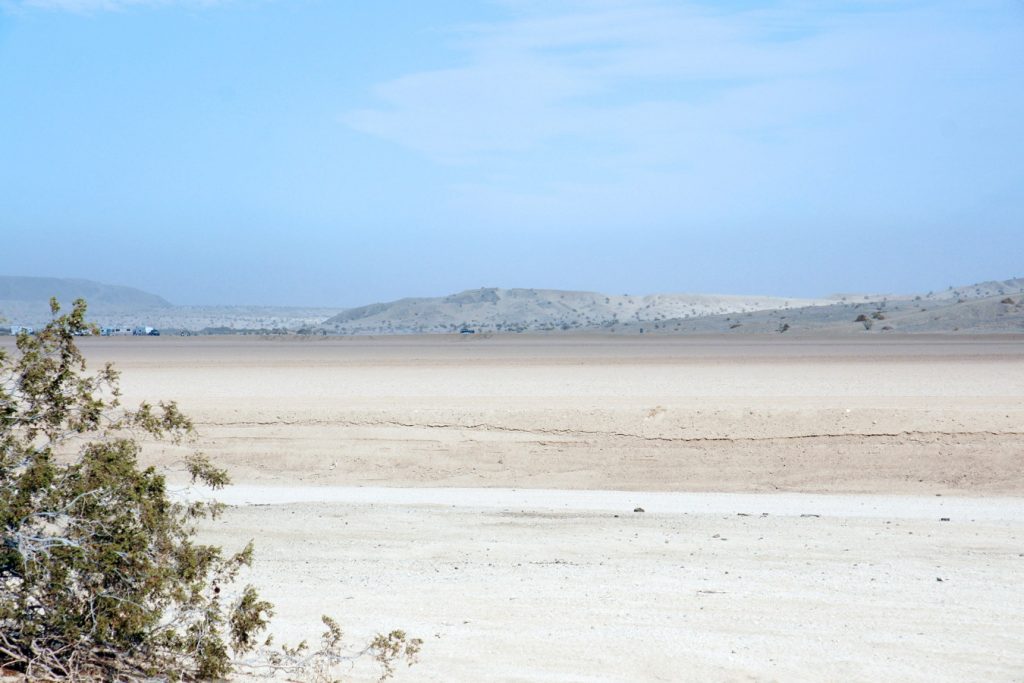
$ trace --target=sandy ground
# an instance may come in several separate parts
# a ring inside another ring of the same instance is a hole
[[[1024,680],[1024,594],[1019,585],[1024,555],[1024,337],[742,338],[466,337],[294,340],[223,339],[85,339],[91,362],[113,360],[122,370],[126,399],[173,398],[198,422],[201,448],[230,470],[238,486],[225,494],[235,507],[203,533],[228,547],[255,538],[258,559],[253,578],[279,607],[275,630],[290,640],[317,635],[319,613],[336,614],[357,643],[376,631],[399,626],[426,639],[421,664],[401,674],[403,680],[470,681],[783,680]],[[146,457],[171,468],[182,452],[157,446]]]
[[[277,633],[292,642],[316,633],[311,624],[319,613],[336,614],[349,628],[352,643],[369,640],[373,629],[398,625],[426,639],[421,662],[400,679],[436,681],[519,681],[844,680],[967,681],[1024,680],[1024,595],[1018,583],[1024,566],[1024,502],[1020,499],[772,494],[672,494],[534,491],[525,496],[506,490],[431,489],[428,504],[413,489],[337,489],[312,495],[317,502],[235,507],[206,536],[227,546],[253,536],[260,545],[252,578],[279,607]],[[234,500],[287,500],[295,495],[249,489],[229,495]]]
[[[92,360],[114,360],[122,370],[126,400],[174,397],[197,422],[202,448],[227,467],[239,483],[299,483],[317,485],[460,486],[692,491],[781,491],[943,494],[1019,494],[1024,492],[1024,337],[866,339],[511,337],[437,337],[284,341],[243,338],[139,338],[86,340]],[[166,451],[163,461],[179,460],[180,453]]]

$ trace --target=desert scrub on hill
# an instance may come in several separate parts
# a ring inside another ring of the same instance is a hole
[[[179,502],[168,493],[163,475],[137,464],[142,440],[149,438],[180,442],[192,436],[193,426],[173,402],[141,405],[133,410],[120,406],[117,373],[110,365],[90,375],[74,338],[96,330],[85,321],[86,302],[80,300],[63,316],[55,299],[51,304],[53,319],[38,335],[19,334],[16,355],[0,351],[0,674],[15,673],[32,680],[125,680],[150,679],[193,680],[225,677],[243,656],[256,657],[245,663],[272,671],[285,666],[292,674],[317,673],[339,659],[340,630],[313,655],[300,656],[301,648],[282,648],[280,655],[269,653],[269,642],[257,638],[266,628],[273,609],[252,586],[235,587],[238,572],[252,561],[252,543],[234,555],[194,541],[195,523],[220,511],[218,504]],[[397,630],[374,641],[360,652],[378,660],[384,676],[390,675],[398,658],[415,659],[420,643]],[[193,480],[217,489],[227,483],[227,475],[197,453],[185,461]]]

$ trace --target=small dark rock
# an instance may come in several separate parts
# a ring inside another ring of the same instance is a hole
[[[642,513],[646,511],[641,507],[637,507],[632,511],[635,513]]]
[[[945,522],[949,522],[951,518],[947,517],[943,517],[939,519],[941,520],[939,521]]]

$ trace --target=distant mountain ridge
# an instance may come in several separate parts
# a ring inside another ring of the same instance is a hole
[[[1024,333],[1024,278],[988,281],[916,294],[838,294],[818,299],[731,295],[691,294],[611,295],[593,292],[540,289],[508,289],[485,287],[439,297],[407,298],[346,309],[336,308],[251,306],[174,306],[159,296],[134,288],[78,279],[0,276],[0,333],[18,325],[40,326],[50,319],[48,300],[54,295],[65,305],[82,296],[89,304],[89,319],[101,325],[126,326],[149,325],[160,329],[201,333],[281,333],[289,329],[303,334],[376,335],[476,332],[577,332],[627,334],[801,334],[972,333]]]
[[[1024,278],[979,283],[918,294],[840,294],[820,299],[696,294],[609,295],[592,292],[536,289],[479,288],[441,297],[409,298],[348,309],[323,322],[319,328],[323,333],[343,335],[445,333],[464,331],[489,332],[549,332],[574,330],[595,332],[673,334],[702,333],[754,334],[811,332],[845,334],[898,332],[917,333],[973,332],[982,333],[1024,333]]]
[[[48,304],[51,297],[55,297],[64,304],[69,304],[77,298],[84,298],[92,308],[145,309],[170,307],[172,304],[160,296],[132,287],[106,284],[86,279],[76,279],[41,277],[0,276],[0,302],[32,305],[37,304]]]

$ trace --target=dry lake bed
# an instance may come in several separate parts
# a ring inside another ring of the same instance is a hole
[[[235,486],[221,494],[232,505],[222,519],[203,528],[205,537],[232,548],[255,538],[257,562],[250,577],[279,608],[274,629],[286,641],[319,635],[319,614],[336,615],[354,643],[396,626],[425,640],[420,664],[398,673],[398,680],[457,681],[895,680],[1024,681],[1024,336],[808,337],[465,336],[273,339],[235,337],[88,339],[82,344],[92,364],[110,360],[122,370],[126,400],[175,399],[198,425],[199,447],[231,472]],[[180,482],[180,450],[154,445],[146,456]],[[359,681],[373,673],[358,666],[348,673]]]

